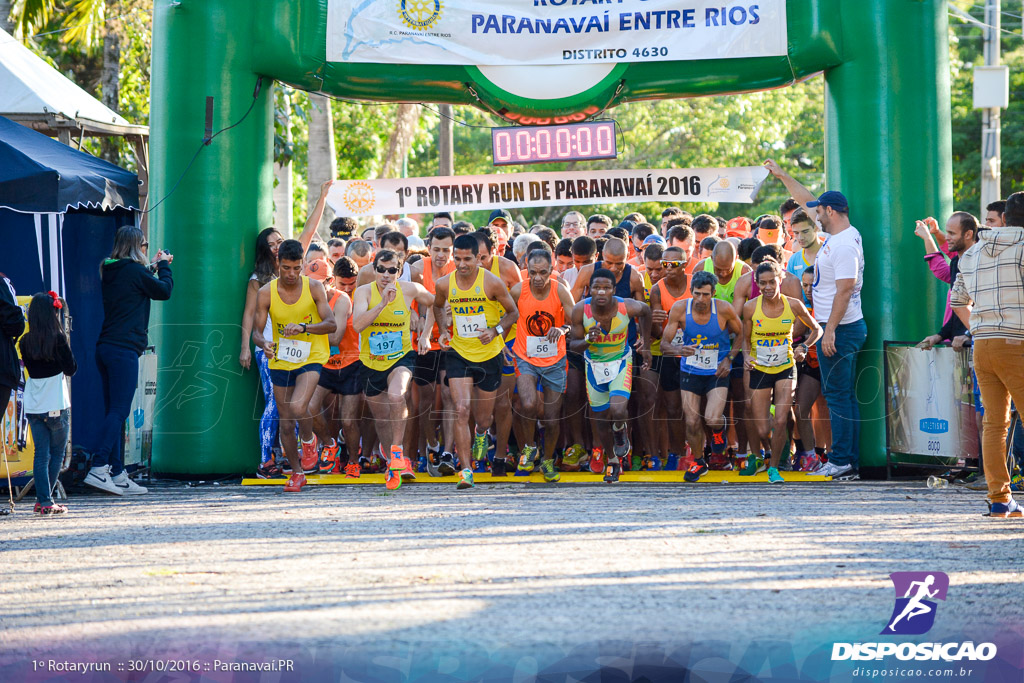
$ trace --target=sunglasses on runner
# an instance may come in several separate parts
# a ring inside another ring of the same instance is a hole
[[[680,260],[662,260],[661,263],[662,266],[668,268],[676,268],[684,266],[684,262]]]
[[[395,267],[386,267],[376,266],[376,272],[380,274],[385,274],[385,273],[393,275],[399,273],[399,268]]]

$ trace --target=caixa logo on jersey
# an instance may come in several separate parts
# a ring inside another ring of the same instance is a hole
[[[890,574],[895,593],[895,602],[891,615],[879,635],[909,636],[926,634],[933,627],[938,611],[938,601],[946,601],[949,584],[949,578],[944,572],[897,572]],[[892,655],[901,660],[986,661],[995,657],[998,648],[992,643],[966,642],[931,643],[902,642],[834,643],[831,660],[879,660]]]

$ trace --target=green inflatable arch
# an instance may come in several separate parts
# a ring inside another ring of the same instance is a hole
[[[840,189],[851,199],[851,218],[868,243],[864,296],[869,338],[859,364],[858,392],[863,404],[862,467],[884,465],[885,438],[881,340],[921,338],[934,329],[940,301],[934,279],[921,274],[920,247],[910,230],[915,216],[948,214],[952,207],[950,106],[946,1],[940,0],[788,0],[788,55],[778,57],[617,65],[599,82],[578,95],[551,100],[526,99],[503,90],[476,67],[327,63],[326,58],[327,0],[162,0],[154,5],[151,125],[151,197],[171,196],[151,215],[151,241],[175,253],[176,290],[171,301],[154,307],[153,334],[161,354],[153,468],[166,474],[203,476],[253,471],[258,457],[257,422],[263,406],[254,372],[243,373],[237,363],[241,310],[255,232],[271,223],[273,119],[270,78],[303,89],[364,100],[443,102],[478,106],[516,120],[539,123],[633,100],[722,94],[782,87],[824,70],[826,81],[826,171],[828,188]],[[232,125],[251,110],[241,124],[212,141],[182,177],[206,128],[207,96],[214,97],[213,131]]]

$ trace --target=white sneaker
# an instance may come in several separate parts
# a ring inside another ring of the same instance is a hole
[[[140,495],[148,493],[148,489],[137,484],[128,476],[126,471],[122,470],[120,474],[112,478],[114,485],[120,490],[123,495]]]
[[[851,465],[838,465],[830,461],[821,469],[815,472],[816,475],[821,476],[826,476],[830,477],[834,480],[842,476],[842,475],[850,473],[853,469]]]
[[[92,467],[84,479],[84,483],[100,490],[119,496],[124,494],[124,490],[116,485],[109,473],[109,464],[104,466]]]

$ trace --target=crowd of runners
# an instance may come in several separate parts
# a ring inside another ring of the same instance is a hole
[[[288,476],[285,491],[301,491],[307,473],[340,474],[350,478],[381,471],[390,490],[417,476],[457,476],[457,488],[473,488],[475,473],[520,477],[538,471],[551,483],[562,473],[587,469],[614,483],[623,470],[683,470],[685,481],[696,482],[710,470],[737,470],[746,477],[766,471],[770,482],[783,482],[785,470],[812,472],[838,479],[858,478],[857,404],[853,394],[854,362],[867,334],[860,303],[864,258],[860,233],[850,224],[847,200],[837,191],[816,197],[771,161],[765,164],[792,194],[776,214],[728,220],[668,206],[652,221],[635,212],[620,219],[568,211],[558,227],[517,225],[508,211],[496,209],[480,229],[447,213],[436,213],[420,241],[415,220],[408,219],[360,230],[352,219],[336,219],[328,244],[313,242],[329,182],[299,239],[285,240],[273,228],[261,232],[243,320],[241,364],[252,363],[251,338],[267,404],[260,426],[262,451],[258,474],[266,479]]]

